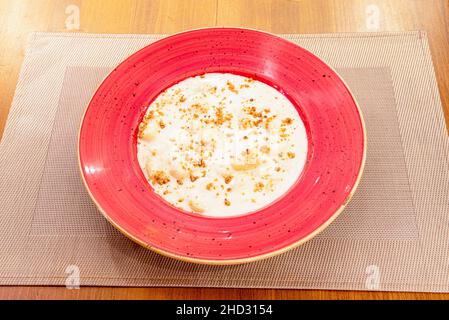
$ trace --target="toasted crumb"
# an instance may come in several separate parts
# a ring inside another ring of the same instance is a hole
[[[206,185],[206,189],[210,191],[210,189],[211,191],[214,187],[213,183],[209,183]]]
[[[231,203],[227,198],[226,200],[225,198],[224,203],[226,206],[230,206],[231,204]]]
[[[241,128],[246,129],[251,128],[253,125],[253,121],[252,123],[251,119],[245,118],[239,120],[239,124]]]
[[[233,116],[232,115],[231,113],[225,114],[223,112],[223,107],[217,107],[215,113],[215,119],[213,122],[217,125],[222,125],[226,122],[231,120]]]
[[[191,107],[192,108],[201,114],[204,114],[208,112],[208,110],[207,106],[202,105],[198,103],[194,103],[196,104],[192,104]]]
[[[288,118],[284,118],[286,119],[282,120],[282,123],[288,125],[292,124],[293,120],[294,119]]]
[[[287,154],[288,158],[292,159],[295,158],[295,153],[291,152],[287,152]]]
[[[265,185],[261,182],[259,182],[255,184],[254,188],[254,192],[259,192],[263,190],[264,186]]]
[[[146,114],[143,120],[143,122],[147,122],[152,119],[154,119],[154,110],[150,110],[147,115]]]
[[[249,115],[250,115],[255,118],[261,118],[263,117],[262,113],[257,111],[256,107],[252,106],[248,107],[243,108],[243,111]]]
[[[195,182],[199,177],[195,176],[192,174],[190,174],[190,178],[191,182]]]
[[[232,84],[232,83],[228,81],[227,84],[228,90],[230,90],[232,92],[237,94],[238,92],[235,88],[234,84]]]
[[[195,167],[199,167],[204,168],[206,167],[206,163],[204,161],[202,157],[199,161],[193,164]]]
[[[232,175],[224,175],[223,177],[226,184],[228,184],[232,181],[233,177]]]
[[[274,115],[275,116],[268,117],[265,122],[265,129],[268,130],[269,130],[271,122],[275,119],[276,116]]]
[[[145,140],[150,140],[153,138],[153,134],[151,133],[145,132],[151,119],[155,118],[154,117],[154,110],[151,110],[143,119],[141,123],[139,124],[138,133],[138,137]]]
[[[168,183],[170,180],[170,179],[166,173],[162,171],[156,171],[152,173],[150,177],[152,183],[155,184],[163,185]]]

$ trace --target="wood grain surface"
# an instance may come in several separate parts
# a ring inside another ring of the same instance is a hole
[[[24,56],[24,49],[28,34],[33,31],[108,33],[173,33],[189,29],[212,26],[238,26],[259,29],[276,33],[318,33],[423,30],[427,31],[447,124],[449,124],[449,0],[140,0],[0,0],[0,134],[2,134],[15,89],[19,72]],[[16,287],[0,287],[0,299],[281,299],[449,299],[449,294],[299,290],[225,289],[181,288],[132,288],[82,287],[78,291],[59,287]],[[79,9],[79,27],[75,19]]]

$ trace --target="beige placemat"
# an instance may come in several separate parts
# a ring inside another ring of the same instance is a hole
[[[8,121],[0,147],[0,285],[59,285],[72,284],[130,286],[196,286],[378,290],[429,291],[448,291],[449,207],[448,138],[425,32],[407,32],[402,33],[319,35],[283,35],[317,54],[338,70],[354,92],[364,113],[368,134],[368,151],[365,175],[350,205],[338,219],[320,235],[299,248],[272,259],[239,266],[202,266],[175,261],[145,250],[127,239],[109,225],[96,209],[82,186],[77,168],[76,137],[81,115],[91,95],[108,71],[130,54],[161,37],[163,35],[107,35],[36,33],[31,36]]]

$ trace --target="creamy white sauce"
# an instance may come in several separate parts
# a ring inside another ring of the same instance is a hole
[[[169,88],[158,96],[151,104],[140,126],[137,149],[138,160],[143,172],[157,194],[174,206],[183,210],[213,217],[227,217],[249,213],[265,207],[286,193],[299,177],[306,161],[307,149],[307,138],[304,125],[293,105],[287,98],[274,88],[262,82],[241,76],[225,73],[210,73],[203,75],[189,78]]]

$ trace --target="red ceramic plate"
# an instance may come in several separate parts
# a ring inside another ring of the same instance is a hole
[[[79,134],[79,163],[86,188],[103,215],[117,228],[134,241],[152,250],[171,257],[192,262],[215,264],[243,263],[275,255],[299,245],[312,238],[338,216],[352,195],[360,179],[364,164],[366,144],[365,131],[361,113],[351,93],[343,81],[328,65],[306,50],[288,41],[268,33],[238,28],[211,28],[185,32],[165,38],[146,47],[131,56],[118,66],[103,82],[94,95],[86,110]],[[307,162],[301,176],[288,193],[268,207],[247,215],[228,218],[211,218],[180,212],[155,194],[141,171],[136,156],[137,127],[151,101],[168,87],[186,78],[209,72],[227,72],[252,77],[272,85],[288,97],[296,107],[305,125],[308,136],[308,153]]]

